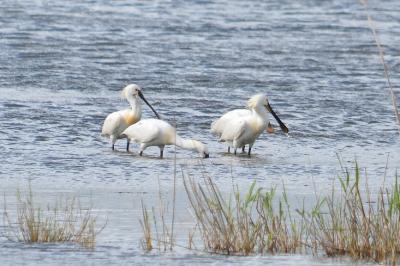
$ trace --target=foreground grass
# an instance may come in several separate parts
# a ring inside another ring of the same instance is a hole
[[[355,165],[354,180],[348,171],[345,177],[340,179],[341,186],[340,191],[337,195],[333,187],[331,195],[317,201],[311,211],[302,214],[307,221],[307,233],[310,238],[310,243],[315,251],[321,249],[329,256],[347,255],[356,259],[371,259],[377,262],[389,262],[394,265],[398,261],[400,252],[400,187],[397,182],[397,178],[391,189],[380,187],[376,197],[373,200],[369,191],[368,183],[366,182],[364,195],[360,191],[360,181],[361,177],[358,165]]]
[[[245,195],[240,195],[238,187],[234,187],[230,196],[223,196],[216,185],[210,177],[205,177],[202,183],[198,183],[189,177],[184,177],[184,187],[190,203],[190,207],[203,248],[206,252],[230,255],[246,255],[272,253],[311,253],[315,255],[338,256],[348,256],[354,259],[370,260],[395,264],[399,261],[400,249],[400,186],[397,182],[390,188],[380,187],[372,200],[365,173],[365,186],[361,187],[361,175],[359,165],[355,164],[354,174],[346,170],[343,177],[339,178],[339,185],[337,189],[333,184],[330,195],[317,195],[314,205],[307,209],[303,205],[301,209],[291,209],[285,188],[280,196],[276,197],[276,189],[265,190],[253,183]],[[151,220],[143,204],[143,217],[141,221],[145,234],[144,243],[151,242]],[[193,232],[189,236],[190,249],[193,245]],[[154,228],[157,228],[157,218],[153,216]],[[143,245],[147,251],[152,249],[150,245]]]
[[[17,215],[15,220],[12,220],[5,204],[4,209],[4,224],[5,230],[4,234],[9,240],[27,243],[55,243],[64,242],[75,243],[87,248],[94,248],[96,241],[96,237],[104,227],[99,230],[96,227],[96,218],[91,214],[91,209],[83,210],[80,206],[79,202],[74,198],[63,201],[59,200],[51,206],[49,205],[46,209],[42,209],[36,206],[33,199],[33,194],[29,186],[29,192],[24,196],[18,190],[17,195]]]
[[[225,199],[221,194],[218,188],[211,178],[206,177],[204,186],[199,185],[191,178],[184,179],[184,186],[197,222],[202,239],[206,250],[223,254],[247,255],[254,253],[296,252],[302,249],[302,238],[305,228],[302,216],[298,221],[293,219],[289,211],[289,206],[285,191],[282,199],[278,199],[278,208],[274,209],[275,188],[265,192],[260,188],[256,188],[256,183],[253,183],[245,196],[241,196],[237,187],[233,189],[233,199]]]
[[[144,250],[149,251],[153,250],[155,248],[158,250],[163,251],[172,250],[173,245],[175,244],[173,234],[173,223],[169,224],[166,220],[166,216],[169,211],[168,206],[162,198],[161,191],[160,180],[158,179],[159,192],[158,199],[158,212],[154,207],[149,211],[141,200],[142,212],[142,218],[139,222],[143,233],[143,237],[141,241],[141,245]],[[153,219],[153,225],[152,227],[151,216]]]

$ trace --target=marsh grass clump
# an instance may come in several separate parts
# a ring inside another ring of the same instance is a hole
[[[391,189],[380,188],[373,200],[369,189],[367,180],[365,180],[365,190],[361,193],[361,179],[360,168],[356,162],[354,177],[346,170],[345,178],[339,178],[340,184],[340,191],[338,194],[333,187],[331,195],[318,199],[311,211],[302,214],[307,221],[307,234],[310,239],[310,244],[315,252],[322,249],[327,256],[339,256],[346,255],[356,259],[371,259],[377,262],[389,262],[395,265],[398,260],[400,253],[400,187],[396,179],[395,183]]]
[[[183,184],[190,203],[190,209],[193,216],[196,230],[189,233],[188,249],[193,249],[195,242],[201,244],[206,252],[229,255],[243,255],[285,253],[311,253],[318,256],[324,254],[328,256],[347,256],[354,259],[371,260],[380,263],[384,262],[394,264],[399,261],[400,253],[400,186],[396,178],[392,188],[387,188],[383,185],[374,189],[374,193],[370,192],[366,172],[364,180],[359,166],[355,162],[354,173],[342,167],[344,175],[338,179],[337,183],[333,183],[331,192],[327,194],[320,194],[316,191],[316,201],[306,209],[304,203],[296,209],[290,206],[285,186],[280,197],[276,196],[276,188],[266,189],[258,187],[254,181],[245,193],[240,193],[238,186],[234,186],[230,194],[224,196],[211,178],[205,175],[200,183],[188,176],[183,176]],[[160,213],[162,233],[155,232],[157,243],[164,243],[164,251],[172,239],[165,221],[165,214],[167,210],[161,202]],[[141,222],[144,233],[144,249],[152,250],[152,234],[148,210],[142,204],[143,218]],[[153,208],[154,227],[157,231],[157,219]]]
[[[170,212],[169,211],[168,205],[162,197],[161,187],[160,185],[160,181],[158,178],[159,190],[159,205],[157,210],[153,207],[150,212],[141,200],[142,216],[139,220],[143,235],[141,242],[142,249],[148,252],[156,249],[162,251],[172,250],[174,246],[173,229],[173,223],[168,224],[166,215]]]
[[[245,195],[241,197],[238,187],[234,187],[233,198],[225,199],[211,177],[205,177],[203,185],[196,183],[192,178],[184,178],[184,186],[192,208],[205,248],[209,252],[232,255],[248,255],[256,253],[273,253],[280,252],[284,253],[295,252],[302,248],[302,238],[304,227],[303,218],[298,216],[299,220],[294,219],[288,211],[290,208],[284,191],[283,198],[276,201],[278,208],[274,209],[275,193],[275,188],[265,192],[262,188],[256,188],[256,183],[253,183]]]
[[[17,194],[17,212],[15,221],[12,220],[5,204],[4,209],[4,219],[5,231],[4,235],[10,240],[26,243],[58,243],[62,242],[75,243],[87,248],[94,248],[96,241],[96,237],[104,227],[105,225],[99,230],[96,229],[96,219],[93,215],[90,208],[85,210],[81,208],[79,201],[75,198],[63,200],[59,199],[53,206],[49,205],[43,209],[35,205],[32,191],[30,185],[28,194],[24,196],[18,189]]]

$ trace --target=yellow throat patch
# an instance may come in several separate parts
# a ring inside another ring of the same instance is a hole
[[[139,121],[139,118],[133,114],[132,113],[128,113],[123,116],[123,118],[125,123],[129,125],[131,125]]]

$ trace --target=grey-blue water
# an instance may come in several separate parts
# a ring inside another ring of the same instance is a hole
[[[71,265],[94,264],[211,264],[332,265],[350,262],[300,255],[287,255],[241,258],[232,258],[182,250],[161,255],[144,253],[139,246],[141,233],[138,221],[140,214],[140,199],[144,198],[148,205],[157,205],[158,177],[166,195],[170,195],[173,177],[173,148],[166,148],[164,161],[157,159],[159,149],[147,149],[145,157],[138,157],[136,145],[130,154],[124,152],[125,141],[118,142],[117,151],[112,152],[106,139],[100,137],[101,124],[108,113],[128,107],[127,103],[119,99],[119,91],[128,83],[136,83],[143,87],[143,93],[165,119],[177,121],[179,134],[200,140],[209,146],[211,158],[203,161],[194,153],[177,150],[177,166],[199,179],[205,170],[228,193],[233,181],[244,189],[255,179],[259,185],[267,188],[284,183],[291,197],[300,198],[310,196],[315,189],[325,192],[339,172],[338,153],[349,166],[356,157],[362,167],[368,167],[371,187],[381,184],[388,158],[387,179],[393,178],[395,170],[400,164],[400,140],[387,87],[373,37],[367,23],[365,12],[358,1],[235,1],[103,1],[67,1],[1,0],[0,7],[0,194],[5,194],[8,209],[14,210],[16,188],[26,189],[30,179],[37,203],[45,204],[62,195],[76,195],[86,202],[91,202],[100,217],[108,217],[107,226],[99,237],[95,251],[83,251],[63,245],[25,245],[0,238],[0,264],[66,264]],[[226,147],[209,134],[209,124],[227,110],[244,107],[248,98],[258,92],[265,92],[275,110],[290,129],[290,134],[263,134],[255,144],[252,157],[227,155]],[[400,82],[400,1],[368,1],[383,45],[393,84],[397,87]],[[177,199],[178,240],[185,244],[186,229],[193,226],[182,184],[179,178]],[[153,117],[148,108],[144,107],[143,117]]]

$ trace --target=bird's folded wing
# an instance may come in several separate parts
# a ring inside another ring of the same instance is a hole
[[[244,117],[250,115],[251,115],[251,111],[246,109],[237,109],[226,113],[218,119],[214,121],[211,125],[211,132],[215,135],[221,135],[225,128],[227,126],[236,119],[240,119],[240,117]]]
[[[223,131],[220,140],[223,141],[232,141],[239,138],[245,133],[246,129],[246,122],[243,120],[239,119],[229,124],[229,126],[226,126]]]
[[[118,128],[119,124],[120,124],[121,118],[120,112],[115,112],[108,115],[105,120],[102,129],[102,134],[104,135],[111,134],[109,135],[113,134],[115,129]]]
[[[156,126],[149,123],[145,123],[142,121],[140,121],[126,129],[124,132],[127,135],[132,139],[142,143],[146,143],[151,142],[157,138],[160,132],[160,129]]]

